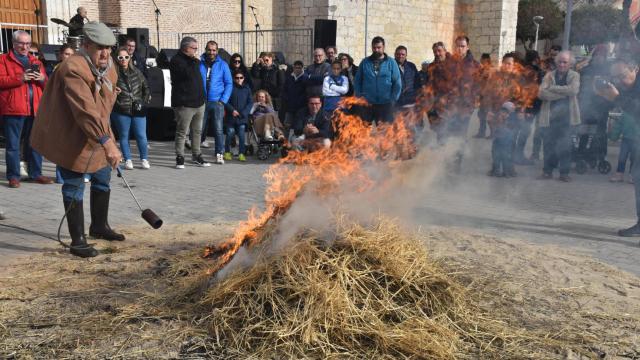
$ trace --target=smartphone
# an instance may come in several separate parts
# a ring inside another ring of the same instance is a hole
[[[32,72],[40,73],[38,72],[40,72],[40,68],[39,64],[31,64],[29,70]]]

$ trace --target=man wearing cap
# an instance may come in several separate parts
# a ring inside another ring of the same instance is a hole
[[[112,46],[116,44],[116,39],[108,27],[102,23],[90,22],[84,26],[85,41],[79,52],[61,63],[47,85],[41,101],[41,111],[38,112],[31,137],[32,146],[48,159],[56,164],[64,181],[62,188],[63,199],[69,230],[72,240],[70,248],[72,254],[82,257],[95,257],[98,253],[92,246],[87,244],[84,234],[83,196],[84,192],[83,174],[87,173],[91,175],[90,201],[91,219],[89,234],[95,238],[122,241],[125,237],[111,229],[107,221],[109,204],[111,171],[118,166],[122,156],[115,143],[109,120],[109,116],[116,99],[118,90],[115,85],[117,80],[117,74],[110,55]]]

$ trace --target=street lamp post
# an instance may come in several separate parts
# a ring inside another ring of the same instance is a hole
[[[567,0],[567,10],[565,18],[564,30],[563,43],[562,48],[563,46],[563,50],[570,50],[569,45],[570,47],[570,36],[572,20],[573,0]]]
[[[534,16],[533,19],[533,21],[536,27],[535,39],[534,48],[536,52],[538,49],[538,38],[539,32],[540,22],[544,19],[543,16]]]

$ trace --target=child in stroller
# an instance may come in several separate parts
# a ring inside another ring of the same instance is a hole
[[[250,125],[251,130],[250,137],[257,145],[257,157],[261,160],[265,160],[273,153],[279,151],[283,152],[285,139],[283,125],[278,117],[277,113],[273,108],[270,95],[265,90],[258,90],[255,95],[255,101],[253,107],[250,112]]]

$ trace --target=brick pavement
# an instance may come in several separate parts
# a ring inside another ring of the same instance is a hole
[[[531,243],[553,243],[588,253],[606,262],[640,275],[640,250],[637,239],[620,238],[614,235],[616,229],[630,225],[634,222],[633,186],[629,184],[610,184],[607,177],[592,171],[584,175],[574,175],[574,182],[570,184],[535,180],[540,171],[539,166],[518,167],[520,177],[512,179],[496,179],[485,176],[489,162],[489,141],[473,139],[470,143],[470,153],[479,154],[472,159],[466,159],[461,175],[445,177],[434,184],[434,190],[418,199],[419,206],[412,210],[413,220],[418,224],[433,224],[457,226],[479,232],[521,238]],[[262,175],[269,163],[252,160],[243,164],[234,161],[223,166],[212,165],[209,169],[189,166],[183,171],[174,170],[174,157],[171,142],[152,142],[150,153],[152,169],[145,171],[139,169],[124,172],[144,207],[153,208],[167,224],[204,222],[236,221],[245,218],[247,210],[254,204],[263,204],[264,182]],[[58,185],[45,186],[26,183],[19,189],[7,189],[4,174],[0,172],[0,207],[8,217],[1,223],[20,225],[54,237],[62,210],[61,197]],[[55,242],[16,230],[0,229],[0,265],[6,264],[17,255],[25,255],[59,246]],[[114,177],[111,215],[110,222],[116,227],[143,223],[135,204],[119,179]],[[45,163],[44,174],[53,176],[53,164]],[[609,161],[613,161],[617,155],[615,147],[610,147]],[[4,169],[4,152],[0,148],[0,169]],[[84,210],[88,225],[88,200]],[[205,151],[211,160],[211,149]],[[63,234],[67,233],[65,224]]]

